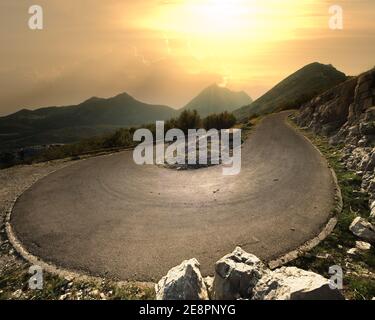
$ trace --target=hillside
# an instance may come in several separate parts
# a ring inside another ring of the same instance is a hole
[[[236,117],[241,120],[246,118],[255,114],[262,114],[282,110],[294,108],[298,108],[303,104],[315,96],[341,83],[347,79],[346,75],[336,69],[331,65],[326,65],[318,63],[312,63],[299,70],[282,81],[269,91],[250,105],[246,106],[234,111]]]
[[[113,131],[121,127],[135,126],[160,120],[166,120],[176,115],[176,110],[166,106],[154,105],[146,104],[138,101],[126,93],[124,93],[108,99],[98,98],[94,97],[78,105],[62,107],[51,107],[43,108],[33,111],[25,109],[5,117],[0,117],[0,150],[11,149],[17,147],[21,147],[33,145],[61,143],[68,143],[78,141],[82,139]]]
[[[231,112],[242,106],[250,104],[253,100],[244,92],[236,92],[232,91],[227,88],[220,87],[215,84],[205,89],[181,110],[197,110],[201,117],[205,117],[211,114],[224,112],[225,111]]]

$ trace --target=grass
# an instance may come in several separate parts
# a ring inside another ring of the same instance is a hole
[[[368,203],[369,197],[367,193],[362,192],[361,187],[361,178],[355,172],[349,171],[341,160],[342,156],[340,146],[333,146],[329,144],[326,137],[315,135],[305,130],[301,130],[312,142],[320,150],[336,173],[339,185],[341,189],[343,201],[343,211],[338,217],[338,222],[334,230],[329,236],[310,252],[292,262],[291,265],[305,269],[309,269],[325,276],[329,277],[328,271],[330,266],[337,265],[341,266],[344,271],[344,288],[343,293],[347,299],[365,300],[375,298],[375,251],[373,246],[369,251],[358,252],[354,257],[347,254],[348,249],[355,247],[355,242],[359,240],[350,232],[349,227],[354,218],[359,216],[368,218],[370,212]]]
[[[71,278],[66,278],[44,271],[43,276],[43,290],[31,290],[29,287],[29,280],[32,275],[28,273],[30,265],[15,254],[9,242],[5,242],[4,232],[0,232],[0,239],[4,243],[0,247],[0,300],[16,299],[17,300],[92,300],[96,299],[117,300],[151,300],[155,299],[155,293],[153,284],[139,283],[121,283],[108,279],[92,278],[88,277],[75,279]]]
[[[25,263],[24,265],[14,268],[3,270],[0,280],[0,300],[14,299],[25,300],[95,300],[99,299],[114,300],[151,300],[155,299],[155,293],[153,287],[134,283],[121,284],[108,280],[99,281],[91,280],[75,280],[67,279],[54,275],[48,273],[44,273],[43,283],[43,290],[33,290],[29,289],[28,282],[31,276],[28,272],[28,267]]]

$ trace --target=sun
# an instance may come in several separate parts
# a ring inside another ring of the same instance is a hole
[[[156,5],[151,5],[138,17],[134,27],[143,31],[145,36],[160,40],[160,46],[159,56],[172,60],[190,74],[198,74],[202,72],[209,74],[219,74],[222,79],[221,85],[236,83],[243,83],[250,71],[242,66],[251,63],[251,72],[256,73],[258,59],[278,50],[280,44],[299,38],[299,32],[308,32],[316,23],[317,12],[326,12],[321,8],[317,9],[315,0],[176,0],[158,0]]]
[[[146,18],[145,24],[152,29],[158,29],[166,32],[183,34],[196,37],[211,37],[231,35],[234,36],[236,32],[241,32],[253,19],[249,20],[249,15],[254,15],[257,9],[256,0],[186,0],[188,1],[171,2],[167,2],[155,10],[150,17]]]
[[[253,1],[235,0],[231,1],[221,0],[207,0],[205,1],[195,1],[187,3],[185,8],[188,15],[189,22],[187,23],[191,26],[191,22],[194,21],[195,29],[198,32],[212,35],[219,34],[221,35],[226,34],[233,34],[236,32],[240,32],[245,25],[246,17],[255,12],[256,8]]]

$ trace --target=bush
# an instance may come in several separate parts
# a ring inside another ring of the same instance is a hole
[[[117,131],[112,135],[108,136],[105,140],[102,147],[107,148],[124,147],[129,146],[133,144],[133,136],[130,131],[129,129],[121,129]]]
[[[190,111],[192,110],[186,110],[181,113],[181,114],[177,119],[175,124],[176,124],[178,128],[187,133],[189,129],[198,129],[202,127],[202,121],[197,111],[196,110]]]
[[[234,115],[230,113],[226,112],[222,112],[224,113],[210,115],[203,120],[203,125],[206,130],[215,129],[221,130],[222,129],[227,129],[233,127],[236,123],[236,119]]]
[[[113,133],[104,136],[87,139],[76,143],[60,146],[53,146],[43,152],[32,159],[35,161],[47,161],[70,157],[75,159],[80,155],[87,153],[98,151],[104,149],[129,147],[134,146],[133,135],[138,128],[133,127],[120,129]],[[197,111],[186,110],[182,112],[178,118],[172,118],[165,123],[165,132],[171,129],[180,129],[187,133],[189,129],[196,129],[205,128],[206,130],[215,129],[221,130],[230,128],[234,126],[236,122],[236,118],[231,114],[227,112],[211,115],[202,120]],[[155,138],[156,128],[155,123],[150,124],[141,125],[141,128],[149,129]],[[3,160],[10,161],[7,157],[10,157],[7,155],[3,155]]]

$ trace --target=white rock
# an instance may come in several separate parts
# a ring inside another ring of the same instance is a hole
[[[349,255],[354,256],[358,254],[358,249],[356,248],[352,248],[348,250],[347,253]]]
[[[206,286],[209,298],[212,299],[213,295],[213,287],[214,277],[213,277],[207,276],[209,277],[204,278],[204,282]]]
[[[22,289],[17,289],[19,290],[14,291],[12,294],[13,297],[17,299],[21,297],[23,292],[22,293]]]
[[[94,296],[98,296],[99,294],[99,290],[97,289],[95,289],[91,291],[90,294],[90,295]]]
[[[208,292],[200,271],[200,263],[195,259],[183,261],[180,265],[173,268],[168,272],[166,276],[161,279],[155,287],[157,300],[208,300]]]
[[[261,261],[256,256],[246,252],[239,247],[237,247],[232,253],[225,256],[216,263],[215,268],[215,274],[213,288],[213,299],[218,300],[227,300],[250,299],[252,290],[264,273],[264,267]]]
[[[329,280],[316,273],[305,271],[295,267],[285,267],[272,271],[268,272],[258,283],[253,292],[253,300],[342,300],[344,299],[339,290],[332,290],[329,285]]]
[[[107,298],[105,294],[104,293],[100,293],[100,296],[101,300],[107,300]]]
[[[370,218],[375,218],[375,207],[372,207],[370,215]]]
[[[59,300],[64,300],[68,299],[71,295],[71,293],[67,293],[62,295],[59,297]]]
[[[356,248],[363,251],[367,251],[371,249],[371,244],[366,242],[360,241],[356,241]]]
[[[375,243],[375,228],[371,223],[360,217],[357,217],[352,223],[349,229],[355,235],[362,239],[371,243]]]

